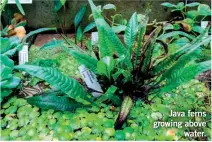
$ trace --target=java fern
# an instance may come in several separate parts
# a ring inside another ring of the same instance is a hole
[[[115,124],[115,128],[118,129],[122,128],[123,123],[125,122],[136,99],[132,98],[144,98],[148,95],[155,93],[159,94],[170,91],[183,83],[186,83],[200,73],[210,69],[210,61],[198,62],[198,63],[194,61],[199,58],[201,51],[201,46],[210,42],[210,37],[205,37],[205,33],[208,32],[209,27],[204,32],[189,43],[175,52],[171,54],[168,53],[168,46],[160,37],[162,36],[161,31],[162,27],[156,27],[146,40],[144,38],[148,21],[148,9],[142,21],[137,21],[137,14],[134,13],[128,23],[124,36],[124,42],[123,44],[104,19],[99,10],[94,4],[92,0],[88,0],[91,8],[92,12],[98,31],[99,40],[98,45],[98,50],[89,52],[83,51],[76,45],[64,42],[60,40],[54,40],[42,47],[43,50],[60,46],[64,50],[76,59],[81,64],[85,65],[90,70],[97,74],[100,82],[102,81],[102,87],[105,94],[98,98],[97,99],[96,104],[107,101],[114,103],[115,98],[117,101],[122,100],[121,110]],[[16,68],[46,81],[57,88],[76,101],[84,104],[93,103],[89,99],[88,94],[83,88],[83,86],[74,79],[70,77],[66,76],[55,69],[46,67],[41,67],[29,65],[19,65],[21,66],[16,66]],[[158,51],[154,48],[159,45],[164,52],[156,58],[154,52]],[[71,46],[72,48],[67,48]]]

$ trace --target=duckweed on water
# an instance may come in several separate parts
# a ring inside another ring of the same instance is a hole
[[[135,106],[131,112],[128,120],[124,125],[123,130],[115,130],[114,127],[115,120],[117,116],[117,111],[110,110],[110,105],[104,105],[100,108],[96,107],[92,107],[87,109],[78,109],[73,112],[63,112],[51,110],[42,110],[27,103],[24,99],[13,97],[6,103],[1,105],[1,140],[98,140],[170,140],[192,140],[185,137],[181,137],[184,129],[161,128],[153,129],[153,123],[158,120],[167,121],[176,121],[172,118],[169,118],[170,109],[178,111],[192,110],[201,111],[207,111],[208,113],[207,117],[199,118],[202,121],[208,121],[211,119],[209,114],[210,106],[204,106],[204,100],[210,98],[210,92],[205,88],[203,83],[193,80],[189,85],[181,86],[168,94],[168,93],[161,96],[154,97],[154,95],[148,97],[148,103],[145,103],[140,100],[136,102]],[[210,124],[208,123],[206,128],[202,128],[207,136],[208,140],[210,140]],[[194,118],[185,117],[182,121],[187,121]],[[191,132],[194,128],[190,128]],[[191,121],[198,120],[196,119]]]

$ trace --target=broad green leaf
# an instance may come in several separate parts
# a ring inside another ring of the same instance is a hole
[[[0,44],[1,42],[0,52],[1,54],[9,50],[10,48],[10,42],[8,38],[4,38],[0,37]]]
[[[183,10],[184,8],[184,2],[181,2],[176,5],[177,9]]]
[[[6,97],[10,95],[13,91],[9,89],[1,89],[0,92],[1,93],[0,98],[0,102],[2,102],[4,97]]]
[[[122,55],[126,54],[126,49],[117,36],[112,30],[108,24],[106,22],[101,14],[101,12],[94,4],[92,0],[89,0],[89,1],[92,11],[93,16],[98,30],[99,41],[99,45],[100,55],[102,57],[107,56],[111,56],[115,53],[117,53],[118,56],[122,56]]]
[[[20,79],[20,78],[14,76],[6,80],[1,81],[0,83],[0,87],[5,89],[9,89],[7,88],[11,89],[14,88],[18,86],[21,80]]]
[[[42,28],[32,31],[25,36],[22,40],[22,41],[24,44],[29,37],[39,33],[47,31],[56,30],[56,28]]]
[[[200,3],[198,2],[193,2],[185,5],[187,6],[185,7],[194,7],[200,5]]]
[[[61,72],[54,68],[50,67],[42,67],[31,65],[19,65],[14,68],[25,72],[30,74],[31,75],[39,78],[46,81],[47,82],[52,86],[56,88],[66,94],[71,98],[78,102],[85,104],[90,104],[91,102],[92,101],[88,98],[88,94],[85,91],[83,87],[74,79],[63,74]]]
[[[55,12],[59,11],[64,4],[65,4],[66,0],[54,0],[54,10]]]
[[[207,16],[211,15],[211,10],[209,5],[204,4],[200,4],[198,7],[198,11],[200,15]]]
[[[39,95],[28,98],[27,97],[27,102],[40,108],[45,109],[51,109],[63,111],[72,111],[77,108],[82,107],[82,104],[79,103],[65,96],[59,96],[54,93],[56,92],[44,92],[46,93],[39,94]]]
[[[196,18],[199,14],[200,13],[196,10],[191,10],[186,13],[187,17],[192,19]]]
[[[81,41],[83,36],[83,34],[81,26],[80,25],[77,29],[77,33],[76,37],[77,41]]]
[[[101,75],[104,75],[108,77],[108,79],[111,79],[111,73],[114,69],[115,65],[115,60],[111,57],[107,56],[103,58],[99,61],[98,60],[97,67],[97,73]]]
[[[74,21],[75,29],[77,27],[82,20],[85,14],[87,7],[87,5],[84,5],[84,7],[83,5],[77,13],[75,17]]]
[[[197,26],[193,26],[192,29],[193,31],[199,33],[203,33],[204,31],[204,30],[201,26],[195,25]]]
[[[113,4],[107,4],[103,6],[103,9],[109,10],[107,9],[112,9],[116,10],[116,6]]]
[[[165,2],[160,5],[171,8],[176,8],[176,5],[166,2]]]
[[[116,105],[120,105],[121,104],[121,100],[115,93],[118,88],[117,87],[112,85],[113,86],[110,86],[107,90],[105,94],[98,98],[97,103],[99,103],[99,104],[105,101],[111,101]]]
[[[1,64],[1,69],[0,67],[1,75],[1,80],[4,80],[12,77],[12,68],[9,67],[4,65],[5,64]]]
[[[126,46],[128,49],[128,53],[131,58],[132,50],[134,45],[135,39],[136,41],[136,37],[138,30],[138,26],[137,15],[135,12],[131,17],[127,26],[126,31],[125,29],[124,39]]]
[[[112,26],[112,29],[114,33],[119,33],[125,31],[126,27],[125,25],[120,25],[116,26]]]
[[[91,23],[85,27],[85,30],[84,28],[83,33],[85,33],[91,30],[96,27],[96,26],[95,22],[93,22]]]
[[[0,59],[1,66],[2,64],[11,68],[15,67],[14,66],[14,61],[9,58],[9,57],[4,55],[0,55],[0,57],[1,61]]]
[[[166,30],[164,31],[169,30],[173,30],[174,28],[175,27],[171,24],[167,24],[167,25],[163,27],[163,30]]]
[[[25,13],[22,6],[21,5],[21,4],[19,0],[15,0],[17,6],[22,15],[25,15]]]

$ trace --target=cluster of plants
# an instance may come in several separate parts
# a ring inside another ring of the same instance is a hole
[[[182,135],[185,130],[190,131],[195,128],[184,128],[180,129],[172,128],[160,128],[154,129],[152,126],[155,121],[171,121],[175,118],[168,117],[171,109],[183,112],[187,110],[200,111],[205,111],[208,113],[207,117],[202,118],[194,117],[193,118],[185,117],[181,121],[185,122],[190,120],[195,121],[208,121],[211,119],[210,112],[210,106],[205,104],[205,100],[210,100],[210,91],[203,84],[196,80],[191,80],[188,84],[180,86],[169,93],[165,93],[159,97],[155,97],[154,95],[149,96],[147,100],[149,103],[144,102],[140,99],[136,102],[134,107],[131,112],[128,120],[124,125],[122,130],[114,130],[115,117],[119,114],[116,113],[120,110],[120,107],[116,107],[109,105],[103,104],[99,107],[81,108],[77,108],[74,112],[66,111],[65,112],[52,110],[53,109],[46,110],[40,109],[37,107],[29,104],[25,99],[14,97],[10,98],[6,103],[2,104],[1,109],[1,140],[187,140],[187,138]],[[200,129],[200,131],[204,131],[207,136],[207,140],[211,140],[210,134],[211,122],[208,122],[206,127]],[[192,137],[188,140],[194,140]],[[199,141],[204,139],[198,138]]]
[[[20,93],[25,93],[27,97],[24,99],[13,97],[1,106],[2,140],[38,140],[37,136],[42,140],[52,140],[56,139],[63,140],[183,140],[188,138],[183,137],[183,131],[192,130],[192,128],[174,129],[168,129],[163,128],[153,129],[152,126],[154,121],[159,120],[171,120],[168,116],[170,108],[181,111],[191,110],[198,111],[205,111],[209,114],[208,109],[211,103],[205,100],[210,100],[210,94],[206,88],[196,80],[190,81],[203,72],[211,69],[210,61],[210,57],[205,57],[205,49],[209,47],[210,39],[210,26],[198,32],[194,30],[197,25],[189,25],[187,18],[180,22],[170,23],[164,25],[154,24],[153,31],[147,34],[147,29],[150,9],[146,10],[145,15],[134,13],[128,22],[122,17],[119,24],[115,22],[117,15],[112,16],[112,21],[106,17],[106,20],[103,11],[105,9],[117,9],[113,4],[104,5],[103,9],[99,6],[95,6],[92,0],[88,0],[92,11],[92,16],[95,23],[91,23],[83,31],[81,23],[86,11],[86,6],[83,6],[76,15],[74,21],[76,32],[76,38],[75,42],[62,34],[63,40],[58,40],[54,39],[44,45],[40,49],[34,46],[30,50],[30,62],[23,65],[15,65],[12,57],[16,52],[21,50],[29,37],[38,33],[57,29],[53,28],[42,28],[31,32],[21,39],[13,36],[2,35],[1,40],[1,99],[6,101],[11,93],[15,91],[20,91]],[[82,80],[78,73],[77,69],[79,65],[85,66],[86,71],[96,74],[103,92],[99,92],[88,87]],[[96,27],[98,31],[98,43],[97,48],[93,48],[89,41],[87,43],[87,49],[82,49],[77,43],[82,42],[84,33]],[[169,3],[163,3],[162,5],[174,8],[174,12],[180,10],[184,17],[189,15],[189,11],[185,14],[184,10],[186,7],[197,6],[199,14],[207,6],[197,3],[173,5]],[[210,122],[207,127],[202,129],[210,140]],[[34,87],[41,82],[46,86],[39,90],[24,87]],[[116,33],[124,30],[124,42],[121,41]],[[57,12],[65,3],[65,1],[54,1],[60,7],[55,7]],[[98,97],[93,97],[92,92],[102,94]],[[206,118],[199,118],[207,121],[211,118],[208,114]],[[185,118],[185,121],[191,118]],[[106,21],[111,22],[109,25]],[[188,30],[191,26],[192,30]],[[20,72],[24,72],[23,76]],[[192,118],[196,122],[196,118]]]
[[[60,47],[74,58],[81,64],[85,65],[87,69],[92,71],[97,74],[103,90],[106,93],[99,98],[93,98],[76,79],[69,77],[52,67],[44,67],[32,65],[22,65],[14,67],[46,81],[64,94],[49,96],[47,97],[48,92],[39,96],[40,104],[36,95],[35,99],[35,103],[41,107],[60,109],[64,110],[70,106],[61,103],[68,100],[66,96],[70,96],[70,102],[75,103],[72,105],[79,103],[86,106],[93,105],[98,105],[104,102],[111,102],[115,105],[121,105],[121,110],[115,124],[115,129],[121,129],[136,99],[132,98],[141,98],[145,99],[148,95],[155,93],[168,92],[180,85],[182,83],[186,83],[200,73],[210,69],[210,61],[195,62],[201,54],[201,46],[210,43],[210,37],[205,37],[205,33],[208,33],[208,28],[196,38],[192,37],[193,41],[189,41],[186,45],[177,50],[173,53],[169,55],[168,47],[164,40],[175,35],[167,36],[161,33],[162,27],[157,26],[145,41],[143,38],[146,32],[146,28],[148,21],[148,16],[149,10],[146,11],[145,18],[138,22],[136,13],[133,14],[125,30],[124,39],[125,43],[123,44],[104,19],[99,9],[89,0],[92,11],[92,15],[95,21],[98,31],[99,39],[98,50],[84,51],[76,45],[70,45],[61,40],[54,40],[44,45],[41,49],[45,50],[56,47]],[[164,53],[158,55],[157,52],[160,48],[164,49]],[[136,40],[138,44],[136,48],[133,47]],[[59,102],[53,102],[56,98]],[[50,105],[44,101],[48,102],[52,101]],[[70,46],[73,48],[68,48]]]

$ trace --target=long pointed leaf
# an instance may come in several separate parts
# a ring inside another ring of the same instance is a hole
[[[56,69],[51,67],[42,67],[30,65],[19,65],[14,68],[28,73],[30,74],[44,80],[50,84],[50,85],[55,87],[59,90],[60,90],[66,94],[70,97],[78,102],[85,104],[90,104],[90,102],[91,102],[82,86],[74,79],[63,74]]]

